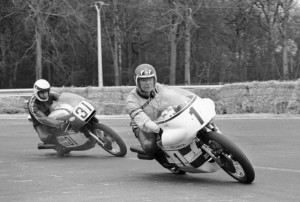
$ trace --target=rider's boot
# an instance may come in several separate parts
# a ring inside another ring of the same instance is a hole
[[[148,160],[152,160],[155,158],[146,154],[140,153],[138,153],[137,156],[139,159]]]
[[[49,146],[50,148],[52,144],[54,146],[52,146],[53,148],[52,149],[56,150],[58,155],[58,156],[62,157],[66,154],[70,153],[72,151],[70,150],[65,147],[64,147],[57,142],[56,135],[50,134],[52,135],[49,135],[44,143],[44,146]]]
[[[134,145],[130,147],[130,150],[133,152],[137,153],[137,157],[140,159],[145,160],[153,160],[154,158],[155,157],[146,154],[146,153],[140,145]]]

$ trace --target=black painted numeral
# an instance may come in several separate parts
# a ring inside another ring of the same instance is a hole
[[[191,107],[189,112],[191,115],[195,115],[195,116],[201,125],[204,123],[203,119],[202,119],[195,109],[192,107]]]

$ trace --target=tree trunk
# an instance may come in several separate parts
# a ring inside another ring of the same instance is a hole
[[[288,15],[287,11],[285,11],[284,14],[282,28],[282,37],[283,43],[282,41],[283,47],[282,55],[283,67],[283,76],[284,80],[285,80],[289,79],[288,62],[288,45],[287,41],[288,41],[287,33],[287,29],[288,25],[287,26],[288,20]],[[286,7],[285,5],[284,10],[286,10]]]
[[[38,22],[36,29],[36,80],[41,79],[42,77],[42,37],[38,27],[39,25],[39,24]]]
[[[170,85],[175,85],[176,83],[176,69],[177,51],[177,39],[176,35],[178,27],[178,25],[177,24],[173,24],[170,33],[170,50],[171,48],[170,53],[170,72],[169,79]]]
[[[118,59],[118,43],[116,38],[115,37],[114,44],[114,52],[113,57],[114,55],[113,59],[114,67],[114,78],[115,82],[114,82],[117,87],[119,84],[119,74]],[[116,37],[116,28],[114,28],[115,31],[114,32]]]
[[[119,50],[120,43],[119,42],[119,23],[118,14],[117,1],[115,0],[113,0],[114,6],[114,14],[113,18],[114,24],[113,22],[114,28],[114,53],[115,51],[114,58],[114,72],[115,82],[115,86],[119,86],[120,82],[119,67],[120,64],[118,63],[120,62],[119,59],[121,56]]]
[[[119,81],[118,85],[115,86],[118,86],[122,84],[122,54],[121,39],[120,31],[119,29],[117,33],[118,45],[118,50],[117,48],[118,52],[118,79],[119,77],[118,81]]]
[[[4,34],[1,33],[0,36],[0,49],[1,57],[2,61],[0,60],[0,89],[3,88],[5,88],[5,78],[9,78],[6,75],[6,57],[5,52],[6,52],[4,47],[6,47],[5,44],[4,38]]]
[[[190,66],[191,50],[191,43],[190,26],[188,20],[186,21],[185,38],[185,76],[185,85],[189,85],[191,84],[190,71]]]
[[[283,11],[282,30],[283,48],[282,56],[283,62],[283,75],[285,80],[289,79],[290,78],[289,74],[288,55],[288,30],[290,18],[290,14],[292,6],[294,1],[292,0],[286,0],[281,4]]]

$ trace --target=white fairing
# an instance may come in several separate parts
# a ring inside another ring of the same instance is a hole
[[[51,117],[58,120],[64,120],[69,117],[72,113],[74,109],[80,105],[81,99],[81,98],[76,95],[70,94],[64,93],[66,94],[62,94],[61,99],[62,97],[62,101],[69,102],[70,104],[58,102],[52,106],[52,111],[49,115],[48,117]],[[69,129],[62,135],[57,136],[57,139],[60,144],[68,148],[73,148],[78,147],[85,144],[89,139],[82,133],[80,132],[76,133],[71,129]],[[88,107],[92,108],[89,104]],[[89,115],[91,114],[86,114]]]
[[[196,97],[196,99],[191,101],[190,106],[188,103],[188,107],[177,116],[164,123],[159,124],[161,128],[162,128],[164,132],[162,138],[162,145],[167,148],[168,147],[182,147],[182,146],[190,143],[194,139],[197,132],[206,125],[216,115],[214,102],[210,99],[207,98],[203,99]]]
[[[202,149],[197,146],[197,139],[196,135],[199,130],[207,125],[216,115],[214,102],[210,99],[203,99],[195,95],[191,96],[188,96],[188,102],[181,104],[181,110],[176,112],[171,106],[167,107],[161,114],[161,116],[157,120],[158,125],[164,130],[161,139],[161,149],[167,154],[167,158],[170,163],[174,163],[184,171],[195,173],[204,172],[214,172],[221,168],[215,162],[211,160],[209,155],[202,152]]]

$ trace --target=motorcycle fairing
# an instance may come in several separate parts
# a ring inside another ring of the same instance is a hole
[[[168,155],[166,155],[169,162],[177,165],[181,170],[198,173],[214,172],[221,168],[214,161],[210,161],[210,156],[199,147],[197,145],[197,139],[196,135],[198,131],[205,127],[216,115],[214,102],[210,99],[207,98],[203,99],[195,95],[194,95],[186,105],[182,107],[177,113],[169,107],[162,112],[162,116],[167,117],[162,120],[157,122],[159,126],[164,130],[161,139],[161,149]]]
[[[214,102],[209,98],[204,99],[194,96],[194,98],[188,103],[186,107],[185,107],[170,118],[164,121],[158,122],[159,126],[163,129],[163,134],[161,138],[163,147],[165,150],[183,147],[190,143],[195,137],[197,132],[211,121],[212,118],[216,115]]]
[[[96,111],[93,105],[92,105],[88,102],[83,100],[74,108],[72,112],[74,116],[73,115],[73,119],[70,120],[70,125],[71,123],[72,129],[76,132],[78,132],[81,127],[90,121],[90,119],[94,117],[96,115]]]
[[[66,147],[74,149],[77,148],[85,147],[85,145],[89,140],[83,133],[79,132],[79,128],[86,124],[95,114],[95,107],[86,101],[80,96],[69,93],[64,93],[61,97],[60,102],[52,106],[52,111],[49,115],[49,117],[59,120],[64,120],[69,121],[70,116],[74,116],[74,120],[70,122],[72,126],[70,130],[64,131],[66,132],[60,131],[61,132],[56,131],[57,137],[57,141],[62,145]],[[60,103],[63,101],[69,103]]]

